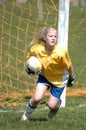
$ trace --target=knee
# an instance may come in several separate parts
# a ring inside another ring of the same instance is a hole
[[[53,110],[57,108],[57,104],[55,104],[52,102],[48,102],[48,107]]]
[[[31,100],[31,104],[36,104],[36,105],[41,101],[41,97],[32,97]]]
[[[35,99],[34,97],[34,102],[35,102],[39,103],[41,100],[41,98],[36,97]]]

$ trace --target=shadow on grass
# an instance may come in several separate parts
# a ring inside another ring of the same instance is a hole
[[[28,121],[32,122],[35,121],[33,122],[38,121],[40,122],[45,121],[45,122],[48,121],[48,118],[46,117],[31,117],[31,119],[24,122],[30,122]],[[15,120],[18,121],[20,120],[21,122],[21,115],[20,117],[18,116],[17,115],[15,119],[13,118],[10,120],[15,121]],[[23,121],[22,120],[22,122],[23,122]]]
[[[44,117],[40,118],[31,118],[30,121],[48,121],[48,119]]]

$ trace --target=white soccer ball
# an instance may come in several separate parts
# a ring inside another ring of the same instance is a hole
[[[31,70],[35,72],[37,72],[42,70],[42,65],[38,58],[35,56],[31,56],[27,61],[27,67]]]

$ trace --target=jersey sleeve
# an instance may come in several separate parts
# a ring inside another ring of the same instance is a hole
[[[30,56],[30,51],[28,54],[27,52],[26,59],[27,61],[29,59],[31,55]]]
[[[34,53],[34,49],[35,48],[31,47],[29,52],[27,53],[26,57],[27,61],[30,57],[30,56],[34,56],[35,54]]]
[[[31,47],[29,53],[27,53],[26,57],[27,61],[30,57],[31,56],[36,56],[38,51],[38,45],[35,45]]]
[[[71,64],[71,60],[69,55],[68,50],[65,50],[64,52],[62,62],[63,60],[63,65],[65,69],[69,69],[69,68]]]

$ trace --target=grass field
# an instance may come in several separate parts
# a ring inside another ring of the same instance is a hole
[[[12,4],[12,0],[11,3],[7,2],[11,0],[7,0],[6,4],[5,6],[1,5],[0,6],[0,23],[2,23],[2,27],[0,24],[0,28],[2,31],[0,34],[2,37],[2,70],[2,74],[1,81],[4,84],[0,87],[0,130],[86,130],[86,98],[84,98],[84,95],[76,97],[67,97],[67,101],[66,106],[65,108],[61,108],[59,112],[53,120],[47,120],[47,115],[48,111],[47,107],[44,102],[46,102],[48,97],[45,97],[36,110],[33,114],[31,120],[26,122],[21,122],[20,119],[22,114],[25,109],[25,105],[7,107],[7,104],[15,103],[18,104],[26,104],[28,99],[30,98],[29,94],[28,96],[24,95],[25,93],[24,89],[28,89],[28,86],[32,84],[35,81],[30,77],[26,76],[24,65],[24,62],[27,51],[26,47],[30,40],[32,40],[32,37],[35,33],[36,22],[37,12],[33,11],[33,18],[28,15],[29,8],[28,4],[26,5],[21,9],[20,5],[19,7]],[[80,8],[71,8],[70,10],[69,35],[69,42],[68,46],[70,55],[74,66],[76,77],[77,75],[76,83],[72,89],[71,87],[72,92],[78,89],[79,87],[82,91],[82,88],[86,89],[86,61],[85,63],[86,55],[85,53],[86,51],[86,9]],[[52,25],[53,21],[53,18],[51,14],[46,23]],[[50,0],[47,0],[47,4],[50,4],[49,6],[49,10],[47,11],[51,11],[51,5],[53,3],[49,3]],[[40,22],[38,24],[38,28],[45,25],[43,24],[45,23]],[[35,1],[31,0],[32,4],[31,6],[32,8],[34,3],[34,8],[32,9],[35,9]],[[21,94],[22,92],[22,97],[17,97],[17,94]],[[45,22],[47,18],[46,12],[45,15]],[[11,91],[10,96],[8,92],[8,91]],[[12,92],[16,92],[14,96]],[[47,8],[45,8],[45,13],[47,10]],[[57,4],[57,0],[53,0],[56,2]],[[54,13],[52,9],[52,12],[54,15],[55,11]],[[30,18],[31,22],[28,22]],[[3,91],[4,95],[3,97],[2,93]],[[28,26],[28,30],[26,30],[27,28],[26,27]],[[17,69],[17,74],[16,72]],[[12,98],[11,96],[12,93]]]
[[[14,107],[16,108],[3,109],[0,110],[0,130],[86,130],[86,98],[67,98],[67,103],[65,108],[60,108],[59,112],[53,120],[47,120],[47,115],[48,111],[47,106],[44,105],[46,104],[39,105],[39,106],[35,111],[32,116],[31,120],[26,122],[21,122],[21,118],[22,112],[23,112],[25,108],[20,108]],[[4,111],[2,113],[1,110],[2,110]]]

